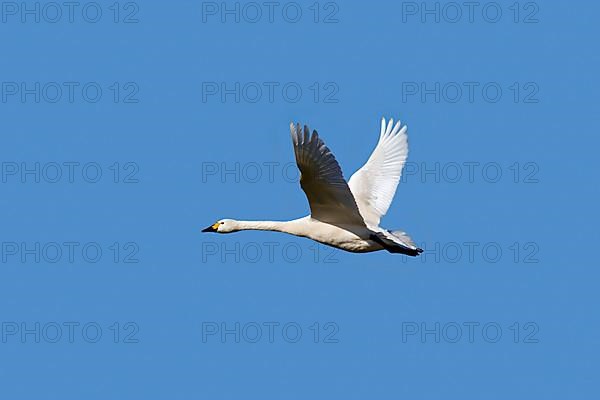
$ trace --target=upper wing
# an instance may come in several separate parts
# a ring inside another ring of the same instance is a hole
[[[381,122],[381,128],[379,142],[367,162],[357,171],[353,174],[349,181],[349,186],[355,198],[361,214],[368,226],[379,226],[381,217],[386,213],[391,203],[401,176],[402,169],[408,156],[407,127],[401,127],[400,120],[393,126],[393,118],[386,124],[384,117]]]
[[[343,177],[341,169],[334,156],[315,131],[310,135],[308,127],[304,126],[303,132],[300,126],[292,123],[290,127],[296,161],[301,173],[300,184],[306,195],[309,203],[312,217],[321,221],[331,223],[358,224],[364,226],[364,222],[351,191]]]

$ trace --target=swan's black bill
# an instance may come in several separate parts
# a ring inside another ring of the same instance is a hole
[[[201,232],[217,232],[217,230],[214,226],[213,224],[212,226],[210,226],[202,230]]]

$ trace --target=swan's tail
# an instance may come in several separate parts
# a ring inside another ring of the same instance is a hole
[[[424,251],[416,245],[406,232],[401,231],[385,231],[379,232],[373,235],[373,240],[381,244],[385,249],[391,253],[399,253],[412,256],[417,256]]]

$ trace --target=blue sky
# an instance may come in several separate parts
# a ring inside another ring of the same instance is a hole
[[[500,1],[467,6],[452,2],[225,2],[100,2],[68,7],[45,2],[2,2],[0,20],[2,41],[0,107],[2,138],[0,147],[1,299],[0,376],[4,393],[11,398],[241,398],[466,398],[597,398],[596,292],[593,248],[600,237],[593,223],[599,194],[592,166],[598,146],[597,125],[598,54],[591,45],[598,5]],[[417,259],[382,252],[357,255],[330,249],[304,239],[267,232],[244,232],[226,236],[199,233],[219,218],[288,220],[308,214],[308,205],[297,181],[288,126],[294,120],[317,129],[340,163],[346,179],[365,162],[376,143],[381,116],[400,119],[409,126],[409,162],[383,227],[406,230],[426,252]]]

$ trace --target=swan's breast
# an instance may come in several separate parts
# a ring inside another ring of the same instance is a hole
[[[326,223],[312,219],[305,221],[305,231],[302,235],[321,243],[347,251],[354,252],[365,252],[374,251],[382,249],[381,245],[369,239],[370,235],[370,231],[364,227],[352,226],[339,226]]]

